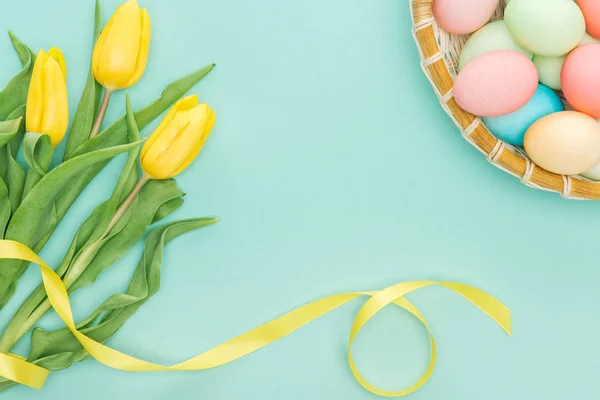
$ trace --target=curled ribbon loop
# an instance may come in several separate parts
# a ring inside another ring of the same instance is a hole
[[[348,353],[349,366],[354,376],[361,386],[375,394],[387,397],[405,396],[417,390],[427,382],[434,370],[436,359],[436,348],[432,333],[424,318],[414,305],[403,297],[407,294],[428,286],[437,285],[445,287],[463,296],[485,313],[510,335],[511,331],[510,310],[498,300],[484,292],[470,286],[457,283],[450,283],[427,281],[417,281],[400,283],[379,291],[341,294],[327,297],[301,307],[228,341],[184,362],[171,366],[162,366],[138,359],[110,348],[88,337],[77,330],[73,317],[67,291],[60,277],[29,248],[21,243],[12,241],[0,240],[0,259],[17,259],[31,262],[39,265],[47,295],[56,312],[76,338],[92,357],[104,365],[115,369],[127,371],[164,371],[205,370],[226,364],[255,351],[288,335],[310,322],[359,297],[366,296],[370,297],[359,312],[351,329]],[[358,333],[366,323],[385,307],[391,303],[403,308],[413,315],[427,328],[431,342],[431,354],[429,364],[421,378],[409,388],[398,392],[385,391],[374,386],[361,376],[352,358],[351,347]],[[0,375],[21,384],[40,389],[48,377],[49,371],[14,355],[0,353]]]

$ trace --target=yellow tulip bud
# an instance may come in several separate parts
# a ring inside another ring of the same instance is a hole
[[[149,15],[146,9],[141,9],[136,0],[128,0],[117,9],[102,32],[98,40],[93,53],[92,67],[96,80],[107,89],[111,91],[130,87],[137,83],[144,73],[148,57],[151,33],[151,24]]]
[[[168,179],[177,175],[187,168],[196,158],[209,136],[215,123],[216,113],[206,104],[200,104],[197,94],[180,99],[169,111],[164,119],[145,144],[141,152],[140,159],[143,171],[153,179],[161,180]]]
[[[66,63],[62,52],[58,48],[53,48],[46,53],[42,50],[38,53],[34,67],[28,94],[26,109],[26,127],[28,131],[38,133],[46,134],[50,136],[53,146],[56,147],[64,137],[67,131],[69,122],[68,97],[66,82]]]

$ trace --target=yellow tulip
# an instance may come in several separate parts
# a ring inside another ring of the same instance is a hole
[[[169,111],[165,118],[149,138],[142,150],[140,157],[142,168],[146,175],[153,179],[161,180],[168,179],[177,175],[187,168],[196,158],[209,136],[215,123],[216,113],[206,104],[200,104],[197,94],[180,99]]]
[[[68,96],[66,82],[67,73],[65,60],[62,52],[57,48],[53,48],[46,53],[42,50],[38,53],[34,67],[28,94],[26,109],[26,127],[28,131],[50,135],[53,147],[58,145],[64,137],[68,128],[69,117],[68,104]]]
[[[117,9],[102,32],[98,40],[93,53],[92,67],[96,80],[109,91],[127,88],[137,83],[144,73],[148,57],[151,33],[151,24],[149,15],[146,9],[141,9],[136,0],[128,0]]]

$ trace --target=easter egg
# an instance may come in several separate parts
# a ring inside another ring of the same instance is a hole
[[[540,83],[548,86],[555,90],[562,90],[561,79],[561,74],[563,65],[567,55],[554,57],[550,56],[544,56],[534,55],[533,61],[538,71],[539,79]],[[582,41],[580,42],[579,47],[588,44],[600,43],[600,40],[594,38],[586,33]]]
[[[548,56],[541,56],[535,55],[533,58],[533,62],[537,69],[539,77],[539,82],[555,90],[562,90],[561,81],[561,75],[563,64],[567,56],[560,56],[556,57]]]
[[[583,176],[589,179],[596,181],[600,181],[600,163],[594,167],[587,171],[581,174]],[[600,123],[600,119],[597,119],[597,122]]]
[[[577,46],[584,37],[586,27],[584,17],[579,7],[571,0],[512,0],[506,7],[504,17],[510,33],[518,44],[537,55],[548,56],[561,56],[566,54]]]
[[[600,39],[592,36],[588,33],[586,32],[582,41],[580,42],[579,46],[582,46],[588,44],[596,44],[600,43]]]
[[[600,44],[589,44],[578,48],[569,54],[564,62],[561,77],[561,81],[563,92],[565,96],[573,108],[589,115],[595,118],[600,118]]]
[[[536,68],[532,61],[522,54],[514,51],[500,50],[484,54],[469,62],[456,78],[454,84],[454,98],[459,106],[472,114],[484,117],[495,117],[512,113],[525,105],[532,97],[538,85],[538,77]]]
[[[527,131],[524,142],[525,150],[532,161],[541,167],[553,173],[565,175],[575,175],[584,173],[600,163],[600,126],[595,119],[585,114],[574,111],[566,111],[548,115],[534,123]]]
[[[532,58],[533,53],[523,48],[516,43],[511,36],[503,20],[498,20],[487,24],[476,32],[468,39],[463,48],[459,60],[459,69],[462,70],[466,64],[475,58],[491,51],[500,50],[510,50],[519,52],[523,54],[528,58]]]
[[[576,0],[577,5],[580,7],[585,18],[586,23],[588,32],[593,36],[600,39],[600,2],[597,0]]]
[[[498,6],[499,0],[433,0],[433,13],[437,23],[444,30],[450,33],[461,35],[471,33],[479,29],[489,21]]]
[[[523,146],[526,132],[531,126],[535,122],[545,116],[554,113],[564,111],[564,106],[559,96],[551,89],[545,85],[539,84],[533,96],[526,105],[514,112],[503,116],[488,118],[484,118],[484,122],[489,131],[496,137],[508,143],[518,146]]]

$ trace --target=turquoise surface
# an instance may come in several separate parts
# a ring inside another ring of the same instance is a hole
[[[153,19],[154,35],[149,67],[140,84],[131,90],[133,105],[140,108],[157,95],[168,82],[212,61],[218,68],[195,90],[218,111],[217,128],[197,163],[178,180],[188,194],[176,218],[215,215],[222,219],[216,226],[181,237],[166,250],[162,290],[135,315],[109,344],[118,349],[157,362],[176,363],[305,303],[333,293],[381,288],[399,281],[421,279],[458,281],[479,287],[502,299],[513,311],[514,336],[510,338],[464,299],[438,287],[409,296],[425,314],[439,342],[438,366],[428,385],[409,398],[417,400],[470,400],[598,398],[600,299],[596,283],[600,281],[599,242],[600,206],[593,202],[566,201],[557,195],[526,188],[514,178],[488,164],[479,152],[465,142],[440,107],[421,69],[412,39],[407,1],[392,0],[258,0],[143,0]],[[273,345],[225,367],[205,372],[135,374],[115,371],[90,360],[53,374],[42,392],[20,387],[1,396],[6,400],[195,399],[375,400],[354,381],[346,364],[346,347],[351,323],[362,302],[356,301]],[[5,3],[0,14],[0,28],[11,29],[33,48],[62,46],[69,62],[71,103],[74,110],[88,71],[93,0],[23,0]],[[386,389],[399,389],[413,382],[425,366],[430,349],[423,327],[399,310],[389,310],[376,317],[359,337],[354,355],[364,376]],[[92,183],[42,254],[52,265],[57,263],[80,222],[99,200],[107,197],[123,161],[121,157]],[[142,249],[138,245],[124,260],[102,276],[98,285],[73,295],[76,316],[83,317],[108,295],[124,289]],[[4,82],[20,68],[7,36],[0,41],[0,75]],[[14,300],[0,315],[1,327],[40,277],[34,266],[27,273]],[[111,121],[123,112],[124,93],[118,93],[108,115]],[[60,326],[57,317],[51,314],[41,322],[47,328]],[[102,0],[107,18],[119,1]],[[26,341],[17,350],[26,352]]]

